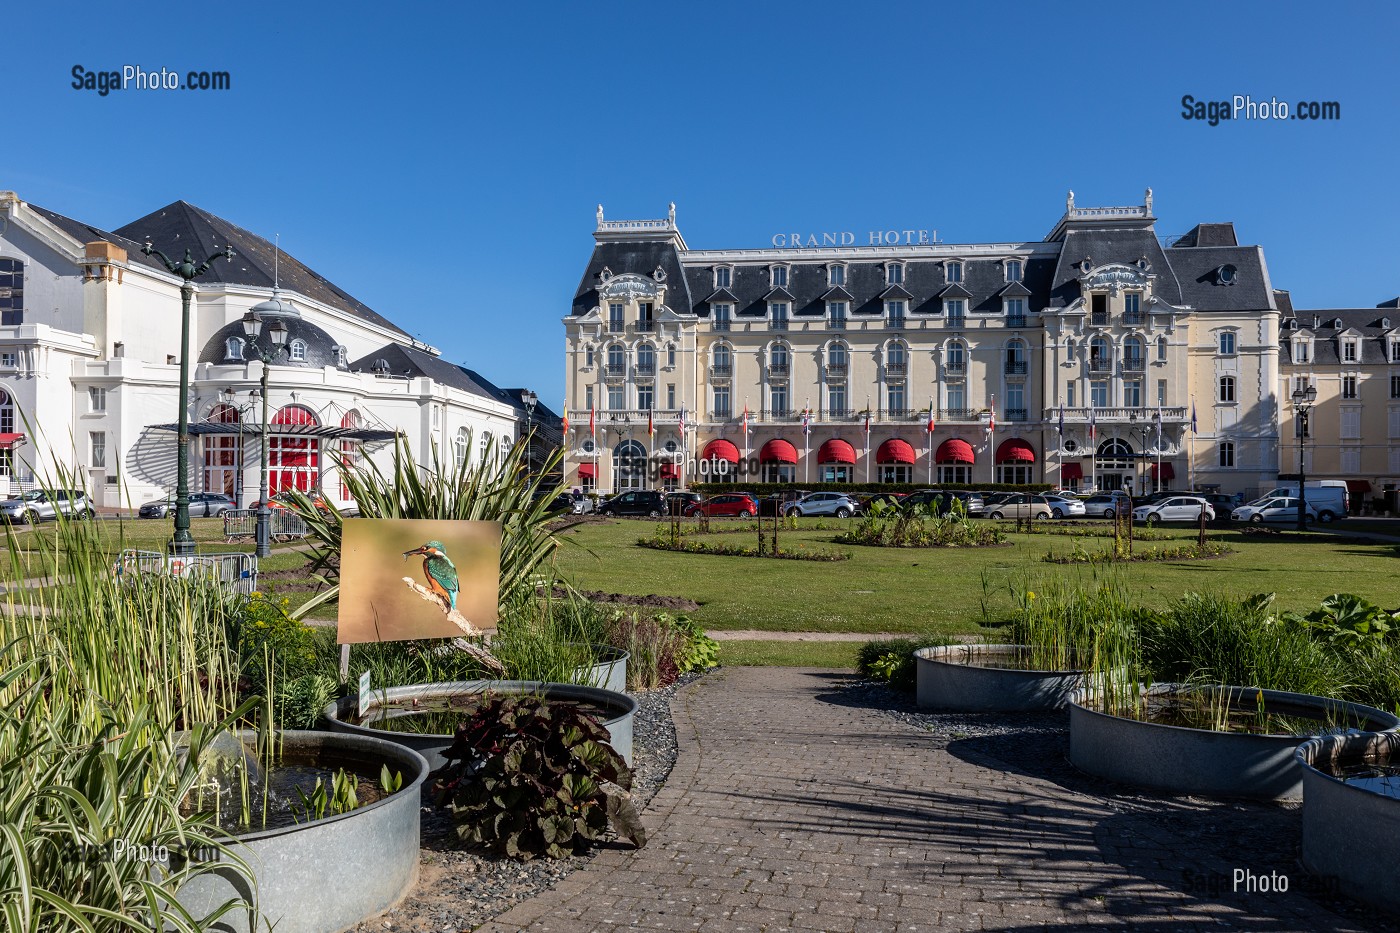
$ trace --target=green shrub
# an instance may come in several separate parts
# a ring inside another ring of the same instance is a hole
[[[551,702],[532,696],[502,696],[486,699],[457,730],[455,742],[445,755],[449,762],[438,802],[450,804],[460,839],[494,848],[513,858],[527,860],[541,855],[558,858],[583,852],[589,845],[602,839],[609,826],[639,847],[646,843],[639,816],[625,792],[631,785],[631,773],[620,755],[607,742],[607,730],[572,704]]]
[[[934,635],[872,640],[864,643],[857,651],[857,671],[866,678],[885,682],[895,689],[912,693],[915,686],[915,668],[914,651],[926,647],[940,647],[953,643],[950,638]]]
[[[833,539],[837,543],[887,547],[977,547],[1002,545],[1006,539],[1005,532],[996,524],[969,519],[962,503],[956,500],[953,511],[945,515],[937,515],[926,505],[906,510],[885,502],[876,503],[851,529]]]
[[[688,673],[694,671],[703,671],[715,666],[719,663],[720,644],[708,635],[696,621],[685,615],[672,617],[662,614],[669,619],[682,638],[683,642],[677,653],[677,666],[680,673]]]

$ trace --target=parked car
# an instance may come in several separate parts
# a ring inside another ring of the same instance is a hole
[[[979,493],[986,508],[990,508],[1019,494],[1011,491],[999,491],[995,492],[986,491]]]
[[[1059,519],[1070,517],[1081,517],[1086,515],[1086,510],[1084,502],[1077,498],[1068,497],[1056,494],[1046,494],[1045,498],[1052,510],[1052,517]]]
[[[1203,499],[1209,503],[1216,512],[1217,517],[1227,517],[1234,509],[1239,507],[1242,503],[1239,497],[1218,493],[1207,493],[1193,492],[1189,494]]]
[[[1002,519],[1000,518],[1047,520],[1051,518],[1053,513],[1048,500],[1043,495],[1032,495],[1024,493],[1013,493],[1008,497],[987,508],[987,516],[992,519]]]
[[[847,518],[860,512],[860,505],[851,495],[835,492],[815,492],[787,505],[784,511],[785,516],[834,516],[840,518]]]
[[[1316,509],[1318,520],[1325,523],[1346,517],[1349,509],[1349,495],[1344,481],[1336,480],[1307,481],[1304,497],[1309,508]],[[1299,497],[1298,483],[1294,482],[1273,489],[1259,498]]]
[[[1177,495],[1167,497],[1153,503],[1135,507],[1133,511],[1133,520],[1153,524],[1162,521],[1198,522],[1203,512],[1208,522],[1215,519],[1215,511],[1205,499],[1195,496],[1185,496]]]
[[[237,504],[230,496],[219,493],[191,493],[189,505],[189,513],[191,517],[222,517],[226,511],[239,508]],[[171,496],[166,499],[145,503],[138,508],[138,518],[164,518],[174,514],[176,506],[175,497]]]
[[[672,492],[666,496],[669,515],[687,515],[690,508],[703,500],[702,494],[691,492]]]
[[[735,517],[748,518],[759,514],[759,503],[754,497],[746,493],[726,493],[712,496],[689,506],[685,513],[689,516],[705,515],[711,517]]]
[[[598,509],[599,514],[614,516],[640,515],[659,517],[666,514],[667,506],[664,492],[654,490],[631,490],[618,494],[610,499]]]
[[[37,524],[42,521],[55,520],[59,514],[79,519],[95,517],[95,512],[84,492],[72,490],[58,489],[54,490],[33,490],[16,497],[0,501],[0,520],[12,523]]]
[[[593,498],[587,494],[581,491],[575,491],[568,494],[574,500],[574,508],[575,514],[588,514],[595,511],[595,507]]]
[[[911,509],[920,505],[929,505],[937,514],[947,514],[951,509],[951,501],[956,500],[961,502],[968,516],[977,517],[982,515],[985,508],[982,493],[962,490],[925,489],[906,495],[900,502],[901,508]]]
[[[1262,523],[1267,522],[1296,522],[1300,500],[1296,497],[1283,497],[1269,496],[1254,501],[1246,505],[1236,508],[1230,515],[1231,521],[1236,522]],[[1306,508],[1306,521],[1319,521],[1319,511],[1309,502]]]
[[[1123,492],[1113,491],[1114,492],[1096,493],[1084,500],[1085,516],[1093,516],[1111,518],[1120,513],[1127,507],[1128,497]]]

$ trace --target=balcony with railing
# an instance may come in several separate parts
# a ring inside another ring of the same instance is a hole
[[[824,368],[828,383],[834,380],[844,380],[848,373],[849,367],[847,362],[827,362]]]
[[[847,330],[847,318],[843,317],[832,317],[825,323],[828,330]]]
[[[966,375],[966,361],[949,361],[944,363],[944,369],[945,375],[960,377]]]
[[[1027,326],[1027,319],[1025,315],[1008,315],[1006,318],[1006,326],[1016,328],[1022,328]]]
[[[907,361],[902,359],[900,360],[886,360],[884,370],[887,376],[904,376],[907,372]]]
[[[949,314],[946,318],[946,322],[947,326],[952,327],[961,328],[966,326],[966,316],[962,314]]]
[[[1089,368],[1092,373],[1112,373],[1113,365],[1111,358],[1097,357],[1092,357],[1089,362]]]
[[[648,333],[655,332],[657,328],[656,320],[651,319],[640,319],[635,323],[634,328],[637,333]]]
[[[1164,423],[1185,423],[1188,419],[1188,408],[1180,407],[1099,407],[1093,408],[1095,424],[1112,423],[1116,424],[1136,422],[1150,424],[1154,423],[1159,409]],[[1067,423],[1088,422],[1090,408],[1063,408],[1064,418]],[[1043,415],[1044,420],[1052,422],[1059,420],[1061,408],[1046,408]]]
[[[978,409],[958,408],[939,409],[938,418],[939,421],[953,422],[975,422],[979,420],[979,413]]]
[[[610,382],[616,382],[625,381],[627,374],[627,368],[626,364],[610,363],[604,367],[604,375],[606,380]]]
[[[653,409],[637,408],[635,409],[607,409],[599,410],[595,413],[595,425],[600,434],[609,427],[625,427],[641,424],[644,432],[649,415],[655,425],[678,424],[681,409]],[[572,425],[587,425],[590,413],[587,409],[569,410],[569,417]]]
[[[904,315],[890,315],[887,319],[887,327],[894,329],[906,329],[907,320]]]
[[[1108,326],[1109,322],[1109,314],[1105,311],[1096,311],[1091,313],[1091,324],[1094,326]]]
[[[732,363],[726,363],[722,364],[712,364],[709,368],[708,372],[711,381],[727,381],[731,379],[733,374],[733,368]]]
[[[1024,422],[1029,421],[1028,410],[1024,408],[1008,408],[1004,411],[1007,422]]]
[[[711,319],[711,330],[714,332],[729,332],[731,329],[731,320],[727,317],[721,318],[717,317]]]
[[[608,329],[608,333],[619,334],[625,333],[626,329],[625,321],[615,319],[609,320]]]
[[[854,419],[858,413],[848,407],[824,408],[820,413],[821,420],[848,421]]]
[[[1144,312],[1140,311],[1134,312],[1125,312],[1122,316],[1123,324],[1131,326],[1139,326],[1144,324],[1146,320],[1146,316]]]
[[[767,366],[767,372],[770,378],[787,378],[790,373],[790,364],[785,361],[781,362],[769,362]]]
[[[655,375],[656,369],[656,364],[654,359],[645,359],[639,358],[635,365],[635,374],[640,377],[651,377]]]
[[[770,322],[770,330],[786,331],[789,327],[789,319],[785,317],[773,317]]]
[[[1026,375],[1028,371],[1028,362],[1025,360],[1007,360],[1004,365],[1004,371],[1006,375]]]
[[[793,411],[789,408],[782,408],[780,409],[765,409],[760,412],[760,419],[764,421],[786,423],[794,422],[800,420],[800,414]]]
[[[1122,367],[1125,372],[1143,372],[1145,369],[1145,358],[1140,356],[1129,356],[1124,358]]]

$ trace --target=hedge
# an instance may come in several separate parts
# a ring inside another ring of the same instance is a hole
[[[976,491],[1041,493],[1055,488],[1052,484],[1041,483],[1023,484],[985,483],[979,484],[927,483],[775,483],[712,482],[690,484],[689,490],[707,495],[731,492],[749,492],[760,496],[799,490],[807,492],[880,493],[907,493],[925,489],[938,489]]]

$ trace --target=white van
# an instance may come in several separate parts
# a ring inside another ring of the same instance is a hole
[[[1316,510],[1319,520],[1324,523],[1345,517],[1348,513],[1348,494],[1345,481],[1337,480],[1321,480],[1306,482],[1306,502],[1309,507]],[[1277,487],[1259,498],[1264,499],[1272,497],[1290,497],[1297,498],[1299,494],[1298,484],[1295,482]]]

